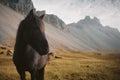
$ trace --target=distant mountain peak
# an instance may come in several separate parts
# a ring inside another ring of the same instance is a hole
[[[44,19],[45,21],[53,25],[57,28],[62,29],[66,28],[66,25],[64,21],[62,20],[57,16],[53,14],[46,14],[45,18]]]
[[[93,20],[100,23],[99,19],[96,17],[94,17]]]
[[[90,16],[86,16],[84,19],[80,20],[76,23],[78,27],[84,26],[89,27],[102,27],[102,25],[97,17],[91,18]],[[75,25],[75,24],[74,23],[74,25]]]
[[[86,16],[84,20],[91,20],[91,17],[90,16]]]
[[[93,21],[99,23],[100,23],[99,19],[97,17],[91,18],[90,16],[86,16],[83,20],[88,21]]]

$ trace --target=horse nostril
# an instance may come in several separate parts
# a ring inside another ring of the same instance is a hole
[[[43,54],[47,54],[49,51],[49,49],[47,48],[43,48],[45,49],[42,49]]]

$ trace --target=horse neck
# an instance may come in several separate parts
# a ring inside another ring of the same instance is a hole
[[[26,43],[23,38],[23,32],[21,28],[19,28],[17,33],[15,46],[15,51],[22,52],[23,52],[27,44]]]
[[[16,40],[15,49],[15,50],[19,52],[23,52],[25,49],[27,44],[26,44],[24,40],[21,40],[24,38],[20,38]]]

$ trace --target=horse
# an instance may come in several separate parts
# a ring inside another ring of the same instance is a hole
[[[31,80],[44,80],[44,71],[48,58],[49,47],[48,42],[46,38],[45,31],[45,27],[43,19],[45,15],[46,14],[43,14],[39,16],[36,13],[38,12],[34,10],[36,9],[32,9],[29,13],[24,20],[23,19],[19,25],[17,32],[16,40],[15,44],[13,57],[13,61],[16,67],[18,73],[19,73],[21,80],[26,80],[25,76],[25,72],[27,71],[29,72],[31,76]]]

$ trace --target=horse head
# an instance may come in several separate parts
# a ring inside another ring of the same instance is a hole
[[[35,9],[32,9],[24,20],[23,34],[23,38],[26,43],[28,44],[34,49],[38,52],[39,52],[39,54],[43,55],[48,53],[49,52],[49,48],[47,40],[45,34],[45,26],[43,20],[43,19],[45,15],[45,13],[41,15],[37,15],[37,11],[36,13]]]

